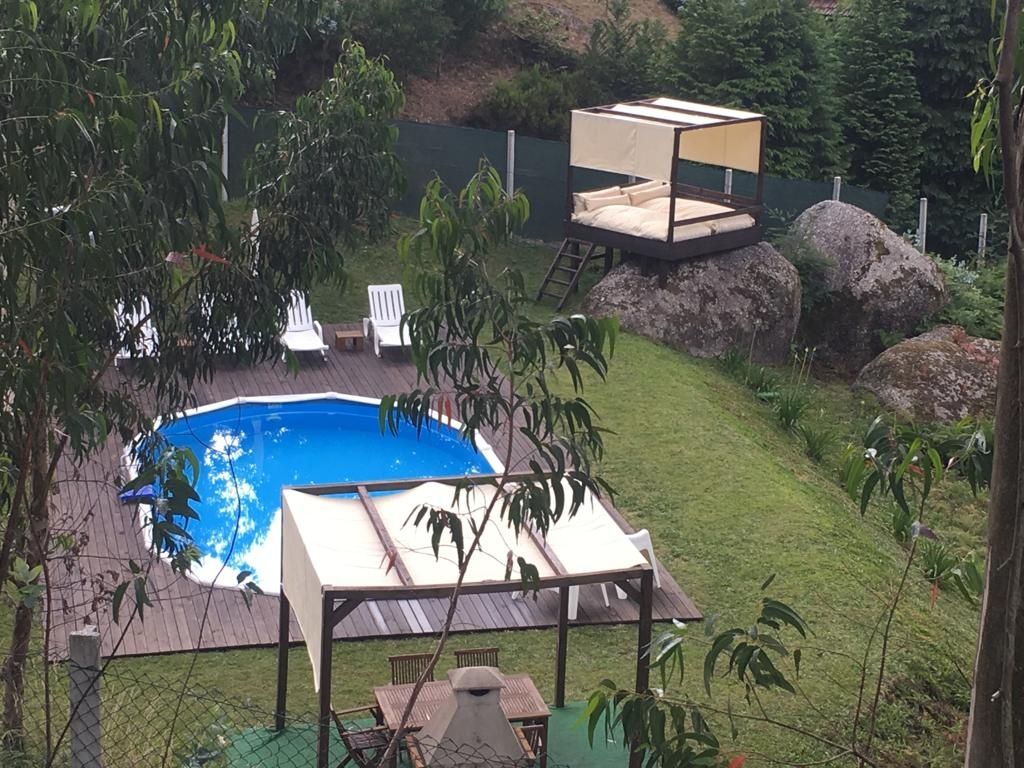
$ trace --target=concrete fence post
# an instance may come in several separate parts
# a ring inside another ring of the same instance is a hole
[[[515,192],[515,162],[516,134],[515,130],[507,130],[507,137],[506,170],[506,193],[510,198]]]
[[[921,197],[919,203],[919,213],[918,233],[917,235],[919,252],[926,253],[927,231],[928,199],[925,197]]]
[[[987,245],[988,213],[981,213],[979,221],[978,242],[977,251],[979,261],[984,261]]]
[[[71,768],[102,768],[101,716],[100,709],[100,638],[96,626],[89,626],[82,630],[73,632],[69,635],[70,707],[72,714],[69,730],[70,736]]]
[[[733,187],[733,171],[730,167],[725,170],[724,187],[724,193],[731,196]]]
[[[839,201],[841,192],[842,181],[842,177],[837,175],[833,178],[832,201]]]

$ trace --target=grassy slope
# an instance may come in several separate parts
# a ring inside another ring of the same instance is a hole
[[[805,654],[802,679],[814,707],[791,697],[773,697],[783,715],[815,729],[840,729],[854,702],[847,690],[856,684],[855,666],[841,654],[859,655],[898,570],[899,551],[886,534],[881,517],[862,520],[826,473],[803,457],[795,441],[777,429],[763,406],[713,366],[625,334],[616,352],[609,382],[593,384],[587,395],[611,431],[605,473],[618,491],[617,503],[636,526],[651,529],[661,561],[707,613],[721,613],[725,622],[744,622],[752,615],[761,581],[771,572],[779,575],[770,592],[800,609],[816,631]],[[930,611],[924,586],[915,580],[900,620],[895,653],[896,669],[914,664],[944,669],[953,664],[968,670],[976,617],[960,599],[947,595]],[[583,629],[570,634],[569,695],[579,699],[605,676],[629,684],[636,638],[632,628]],[[195,681],[270,710],[273,697],[274,651],[249,650],[199,655]],[[338,706],[369,701],[371,686],[387,679],[386,655],[425,649],[429,644],[422,640],[337,644],[334,701]],[[314,312],[323,320],[353,320],[365,313],[365,282],[401,278],[392,249],[381,247],[362,250],[349,258],[350,282],[344,294],[331,287],[314,293]],[[500,644],[504,667],[532,673],[544,690],[551,690],[554,648],[552,631],[456,637],[454,645]],[[803,739],[782,731],[743,727],[739,742],[750,753],[818,755]],[[304,649],[294,649],[289,699],[295,711],[312,711],[314,704]],[[519,265],[535,285],[551,253],[545,248],[514,246],[502,250],[497,260]],[[176,678],[190,661],[186,655],[117,662],[121,670]],[[700,631],[695,629],[688,691],[699,692]],[[729,694],[740,708],[740,696],[722,687],[715,702],[721,706]]]

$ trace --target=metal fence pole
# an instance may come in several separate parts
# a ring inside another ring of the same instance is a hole
[[[515,130],[507,130],[507,137],[506,174],[506,194],[510,197],[515,193],[515,156],[516,134]]]
[[[724,193],[731,196],[733,187],[733,171],[730,167],[725,170],[724,187]]]
[[[919,249],[922,254],[926,252],[927,228],[928,198],[921,197],[919,204],[918,242]]]
[[[229,156],[229,121],[227,116],[225,116],[222,137],[221,168],[225,182],[222,186],[221,197],[223,201],[227,201],[229,196],[228,190]]]
[[[837,175],[833,177],[832,200],[835,201],[839,201],[841,192],[842,181],[842,177]]]
[[[102,753],[100,703],[100,638],[96,626],[90,626],[83,630],[73,632],[69,635],[70,669],[70,709],[72,716],[69,729],[70,735],[71,768],[102,768]]]
[[[988,213],[981,213],[979,221],[978,242],[977,251],[979,261],[984,261],[987,245]]]

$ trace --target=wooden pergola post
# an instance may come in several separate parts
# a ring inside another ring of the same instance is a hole
[[[558,708],[563,708],[565,704],[568,628],[569,593],[570,587],[562,585],[559,589],[559,606],[556,657],[555,690],[554,705]]]
[[[289,653],[290,604],[282,586],[279,595],[278,671],[274,728],[276,732],[285,729],[286,720],[287,692]]]
[[[652,631],[653,597],[653,570],[647,570],[642,574],[640,594],[636,678],[636,692],[641,694],[647,691],[649,687],[650,661],[649,655]],[[629,768],[641,768],[643,761],[643,753],[635,742],[630,748],[630,755]]]
[[[331,619],[334,609],[334,600],[329,592],[324,592],[322,600],[322,614],[323,618],[321,635],[319,689],[319,707],[317,753],[317,768],[328,768],[331,718],[332,656],[332,642],[334,625]]]

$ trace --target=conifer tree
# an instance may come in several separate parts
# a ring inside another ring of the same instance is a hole
[[[905,0],[855,0],[848,16],[839,19],[836,41],[840,68],[838,85],[842,104],[842,126],[844,137],[850,148],[850,176],[852,182],[890,193],[889,226],[908,228],[913,221],[921,174],[923,112],[914,73],[914,55],[911,49]]]
[[[784,176],[818,179],[833,174],[842,164],[832,96],[832,70],[824,42],[826,34],[823,21],[809,9],[805,0],[689,0],[680,9],[681,28],[675,48],[675,83],[678,94],[695,100],[752,109],[768,116],[767,171]]]
[[[962,255],[976,248],[976,236],[979,213],[995,214],[995,196],[983,177],[973,171],[970,153],[970,130],[973,102],[970,95],[978,81],[988,75],[987,46],[993,34],[990,0],[906,0],[909,40],[914,58],[914,71],[923,109],[922,161],[920,194],[929,198],[929,248],[948,256]],[[1001,236],[1006,227],[990,222],[990,234]],[[999,249],[993,242],[993,253]]]

